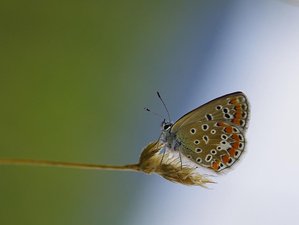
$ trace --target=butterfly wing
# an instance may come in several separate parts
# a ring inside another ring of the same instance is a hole
[[[206,121],[226,121],[231,122],[237,126],[245,130],[248,120],[248,116],[249,110],[248,101],[244,93],[240,92],[233,92],[235,93],[228,94],[215,99],[191,111],[183,116],[175,122],[171,130],[172,133],[175,133],[183,126],[193,122]]]
[[[248,122],[249,112],[248,102],[246,96],[241,92],[236,92],[218,98],[207,103],[197,108],[180,118],[173,126],[171,130],[171,133],[175,134],[178,141],[181,144],[179,150],[187,157],[196,163],[202,166],[213,169],[214,171],[218,172],[233,165],[239,158],[243,152],[246,144],[244,134]]]

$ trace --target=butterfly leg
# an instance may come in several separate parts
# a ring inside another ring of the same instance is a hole
[[[164,156],[166,152],[166,147],[163,148],[163,153],[161,159],[160,164],[161,166],[164,158]]]
[[[171,145],[171,147],[174,151],[178,151],[180,161],[181,165],[181,171],[182,169],[182,158],[180,149],[181,143],[182,142],[177,141],[179,140],[174,139]]]
[[[181,171],[182,169],[182,158],[181,153],[182,152],[178,151],[179,155],[179,157],[181,165]]]

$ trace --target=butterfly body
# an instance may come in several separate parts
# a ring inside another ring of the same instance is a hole
[[[249,113],[248,101],[245,95],[241,92],[235,92],[218,98],[207,103],[193,110],[182,117],[174,123],[172,123],[165,121],[162,122],[162,132],[160,140],[164,143],[165,147],[173,151],[178,151],[192,161],[201,166],[214,170],[216,173],[232,166],[240,157],[244,151],[246,143],[244,135],[248,121]]]
[[[175,133],[171,132],[171,129],[173,125],[173,123],[169,122],[164,120],[161,126],[162,132],[160,140],[165,144],[165,147],[173,150],[177,150],[180,146],[181,144]]]

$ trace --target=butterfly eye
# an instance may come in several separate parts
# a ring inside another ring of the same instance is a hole
[[[165,124],[163,127],[164,130],[168,130],[171,126],[171,124]]]

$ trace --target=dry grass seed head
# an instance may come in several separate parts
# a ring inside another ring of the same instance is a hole
[[[169,152],[174,150],[167,150],[164,156],[163,162],[161,164],[162,155],[164,155],[159,152],[165,147],[163,143],[159,141],[151,143],[145,147],[140,157],[139,165],[141,170],[146,173],[156,173],[168,180],[173,182],[180,183],[186,185],[194,185],[201,186],[205,187],[205,184],[210,183],[215,183],[199,173],[196,167],[191,164],[188,164],[181,166],[181,162],[179,158],[176,154],[172,154]]]

